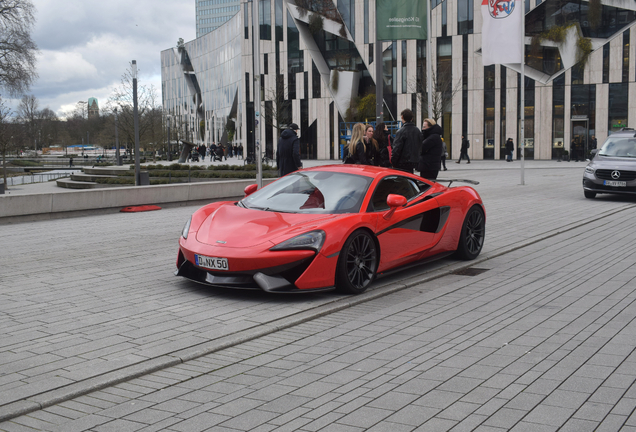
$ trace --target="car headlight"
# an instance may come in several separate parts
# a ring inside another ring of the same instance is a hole
[[[291,250],[314,250],[319,253],[326,237],[325,231],[319,230],[315,231],[311,231],[297,236],[287,240],[271,248],[272,251]]]
[[[585,173],[589,174],[593,174],[595,173],[595,169],[588,166],[585,169]]]
[[[191,223],[191,216],[187,221],[183,229],[182,233],[182,237],[185,239],[187,239]]]

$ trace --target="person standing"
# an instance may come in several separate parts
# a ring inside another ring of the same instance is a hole
[[[300,141],[297,132],[299,128],[297,124],[292,123],[289,128],[283,131],[278,142],[278,147],[276,157],[276,161],[279,172],[279,176],[282,177],[290,173],[302,168],[302,163],[300,159]]]
[[[376,125],[376,128],[373,134],[373,139],[378,143],[379,153],[379,158],[376,164],[377,166],[386,167],[391,167],[390,158],[389,145],[389,141],[388,128],[384,122],[381,122]]]
[[[423,121],[422,134],[424,138],[421,148],[421,152],[418,167],[421,177],[430,180],[435,180],[441,167],[441,163],[444,147],[441,137],[443,130],[434,120],[428,118]]]
[[[443,150],[441,158],[441,163],[444,171],[448,170],[447,169],[446,164],[446,160],[448,156],[448,153],[447,146],[443,138],[444,137],[440,137],[442,141],[443,145]]]
[[[470,164],[470,159],[468,155],[468,149],[470,146],[469,140],[464,137],[466,136],[462,135],[462,140],[460,152],[460,156],[458,161],[455,162],[459,164],[464,157],[467,159],[467,163]]]
[[[512,139],[513,138],[508,138],[505,145],[506,151],[507,152],[506,157],[506,161],[508,162],[512,162],[513,160],[514,143]]]
[[[589,158],[591,159],[593,156],[591,151],[597,149],[597,140],[595,136],[594,135],[591,137],[590,144],[590,151]]]
[[[374,129],[372,125],[367,124],[365,127],[365,133],[364,138],[366,149],[366,156],[369,165],[379,166],[380,159],[378,142],[373,138],[374,133]]]
[[[345,163],[353,164],[371,165],[367,157],[367,146],[365,143],[365,126],[361,123],[356,123],[353,128],[350,142],[346,150]]]
[[[574,137],[571,141],[570,150],[570,156],[568,160],[568,162],[573,160],[577,162],[578,162],[578,145],[575,140]]]
[[[413,112],[409,109],[404,109],[401,113],[401,118],[404,125],[398,131],[392,146],[391,163],[395,169],[407,172],[412,173],[419,161],[421,145],[423,140],[422,133],[413,122]]]

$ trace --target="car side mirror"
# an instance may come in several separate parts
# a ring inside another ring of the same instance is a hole
[[[599,150],[597,149],[593,149],[592,148],[591,153],[592,158],[597,154]]]
[[[404,196],[395,194],[389,194],[387,197],[387,204],[391,209],[383,216],[386,220],[390,219],[398,207],[406,206],[407,200]]]
[[[258,185],[256,184],[250,184],[252,185],[248,185],[244,190],[244,192],[246,197],[250,195],[255,192],[258,188]]]

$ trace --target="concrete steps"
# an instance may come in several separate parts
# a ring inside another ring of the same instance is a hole
[[[72,189],[94,189],[100,186],[98,183],[94,182],[82,181],[78,181],[72,180],[68,178],[64,178],[56,181],[57,186]]]
[[[99,184],[96,181],[101,178],[116,178],[118,174],[130,171],[129,166],[121,167],[111,167],[86,167],[82,169],[83,173],[71,175],[70,179],[68,178],[57,180],[57,186],[72,189],[91,189],[103,187],[108,187],[108,185]]]

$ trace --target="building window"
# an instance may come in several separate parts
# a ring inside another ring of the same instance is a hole
[[[447,25],[448,21],[447,12],[447,1],[445,0],[442,3],[442,37],[448,36],[447,31],[448,26]]]
[[[605,83],[609,83],[609,78],[610,56],[610,44],[608,41],[603,47],[603,63],[602,82]]]
[[[458,0],[457,5],[457,12],[458,34],[464,35],[465,34],[473,34],[473,16],[474,12],[473,7],[473,2],[470,0]]]
[[[283,41],[283,4],[282,0],[275,0],[275,32],[276,42]],[[278,44],[276,44],[276,48],[278,52]]]
[[[263,68],[263,72],[265,75],[268,74],[268,63],[269,65],[268,57],[268,53],[265,53],[264,55],[264,59],[263,63],[264,67]]]
[[[494,159],[495,133],[495,65],[484,66],[484,131],[483,154],[483,159]]]
[[[623,55],[622,82],[627,83],[629,80],[629,51],[630,29],[623,32]]]
[[[565,81],[563,73],[553,81],[553,116],[552,139],[552,159],[556,159],[561,160],[565,146],[564,135],[564,121],[565,87]]]
[[[367,44],[369,43],[369,0],[364,0],[364,43]]]
[[[503,64],[500,68],[500,79],[501,83],[500,100],[500,159],[504,159],[506,155],[505,144],[508,137],[506,125],[506,121],[507,79],[507,68]]]
[[[618,131],[627,126],[628,108],[628,83],[609,84],[609,104],[608,109],[609,113],[608,122],[608,130],[610,134],[613,132]]]
[[[339,0],[337,7],[345,24],[355,41],[355,0]]]
[[[321,78],[320,73],[316,66],[314,62],[312,60],[312,97],[315,98],[320,98],[321,96]]]
[[[270,0],[259,0],[259,13],[260,35],[260,40],[271,40],[271,5]]]
[[[402,93],[407,93],[408,91],[407,74],[407,41],[403,39],[402,44]]]
[[[250,20],[249,19],[249,9],[248,5],[251,5],[251,3],[245,3],[244,6],[244,37],[245,39],[249,39],[249,24]]]

